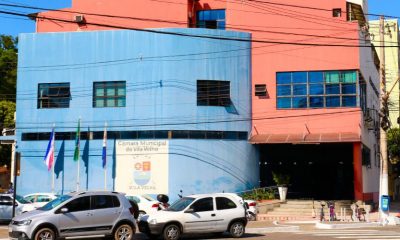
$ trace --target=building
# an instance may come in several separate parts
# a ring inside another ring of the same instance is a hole
[[[369,38],[364,11],[367,7],[367,1],[358,1],[333,0],[316,2],[311,0],[288,0],[276,2],[231,1],[209,0],[167,1],[121,0],[118,5],[110,1],[86,0],[74,0],[71,8],[37,14],[37,32],[63,32],[108,30],[113,29],[172,28],[208,28],[250,32],[252,36],[250,82],[251,92],[245,88],[240,90],[242,95],[251,94],[251,122],[249,140],[255,151],[255,155],[258,163],[257,174],[261,186],[274,185],[271,175],[275,172],[290,174],[293,180],[289,190],[290,197],[300,198],[377,200],[379,187],[379,145],[377,139],[379,132],[379,78],[378,74],[379,60]],[[160,42],[157,49],[165,44]]]
[[[23,194],[31,192],[51,191],[53,183],[56,192],[76,191],[78,182],[80,190],[105,188],[132,194],[149,193],[167,193],[174,197],[182,189],[185,194],[200,192],[238,191],[257,186],[259,178],[257,148],[247,142],[251,127],[250,72],[250,34],[203,29],[159,29],[165,34],[124,30],[79,32],[20,34],[19,39],[19,69],[17,90],[17,133],[18,149],[21,153],[21,162],[18,193]],[[55,176],[54,181],[52,171],[48,171],[43,161],[53,126],[55,130]],[[105,124],[107,124],[107,172],[102,168],[102,150]],[[80,150],[78,163],[73,160],[78,119],[80,119]],[[204,38],[201,36],[212,36],[216,38],[241,38],[242,42]],[[248,49],[239,55],[236,49]],[[199,37],[185,37],[177,34],[185,34]]]

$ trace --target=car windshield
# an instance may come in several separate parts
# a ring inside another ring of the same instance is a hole
[[[183,210],[195,200],[195,198],[185,197],[183,198],[182,198],[173,203],[168,209],[165,210],[169,211],[181,211]]]
[[[28,204],[32,202],[25,200],[22,196],[16,195],[16,199],[19,203],[24,204]]]
[[[53,209],[58,206],[62,203],[71,198],[73,196],[67,195],[63,195],[49,202],[45,205],[42,207],[38,209],[43,210],[45,211]]]

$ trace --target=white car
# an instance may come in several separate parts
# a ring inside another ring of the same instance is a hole
[[[57,198],[58,196],[52,193],[32,193],[34,194],[29,194],[24,196],[24,199],[30,202],[37,208],[38,208],[42,207],[49,202]]]
[[[134,195],[128,196],[127,194],[126,198],[137,203],[139,208],[139,218],[144,215],[156,212],[159,210],[159,202],[148,195]]]
[[[255,221],[257,217],[258,212],[257,203],[255,200],[244,200],[244,201],[248,207],[247,212],[247,216],[249,221]]]
[[[139,222],[139,231],[147,235],[152,238],[162,235],[165,240],[176,240],[180,238],[181,234],[196,233],[210,233],[221,234],[227,231],[235,238],[241,237],[245,232],[245,227],[247,223],[245,208],[238,197],[230,193],[216,193],[212,194],[207,194],[191,195],[180,199],[173,204],[167,209],[143,216]]]
[[[0,194],[0,221],[9,221],[12,219],[13,203],[13,194]],[[19,215],[26,212],[34,210],[35,208],[33,204],[23,199],[21,196],[17,195],[16,197],[15,206],[15,216]]]

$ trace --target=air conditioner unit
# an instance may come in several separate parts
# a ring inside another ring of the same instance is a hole
[[[75,15],[74,20],[76,23],[83,23],[84,21],[84,16],[82,15]]]

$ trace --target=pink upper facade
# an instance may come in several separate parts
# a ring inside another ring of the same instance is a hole
[[[39,16],[53,20],[42,19],[37,21],[37,32],[84,31],[114,29],[119,27],[126,28],[162,28],[171,27],[182,28],[194,26],[196,10],[213,9],[226,9],[226,30],[251,32],[253,40],[252,49],[252,78],[253,90],[252,97],[253,127],[252,134],[262,136],[258,141],[263,142],[263,138],[279,137],[269,142],[295,142],[308,136],[313,136],[318,141],[346,141],[360,141],[362,114],[360,107],[349,108],[278,110],[276,106],[276,73],[290,71],[345,70],[360,70],[360,49],[356,47],[343,47],[296,45],[281,44],[287,42],[320,44],[359,45],[359,25],[357,21],[346,21],[347,4],[346,0],[329,0],[325,1],[305,0],[296,0],[272,1],[279,4],[264,3],[260,1],[222,0],[161,0],[157,1],[145,0],[120,0],[117,4],[110,0],[73,0],[72,7],[64,10],[72,12],[41,12]],[[254,93],[255,84],[267,84],[268,97],[257,97]],[[86,23],[73,23],[74,18],[82,12]],[[342,17],[332,17],[332,9],[342,9]],[[111,15],[115,17],[108,17],[90,14]],[[63,19],[68,22],[57,21],[53,19]]]

